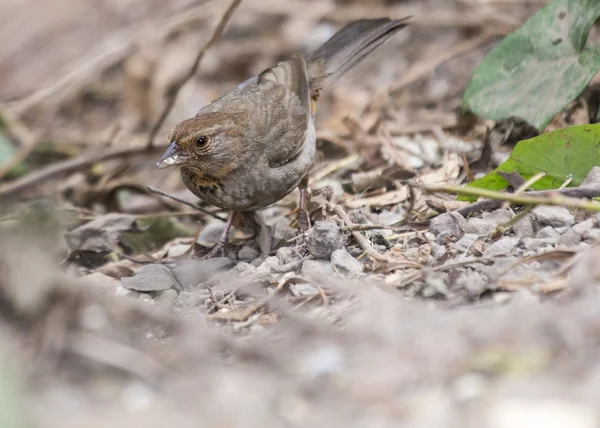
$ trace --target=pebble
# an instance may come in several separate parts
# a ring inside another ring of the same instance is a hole
[[[572,226],[575,222],[575,218],[569,211],[567,208],[558,206],[537,206],[532,212],[535,219],[542,224],[557,227],[565,227]]]
[[[260,252],[256,249],[253,247],[248,245],[244,245],[238,253],[238,259],[241,260],[248,261],[252,261],[260,257]]]
[[[466,221],[463,216],[457,213],[443,213],[432,219],[429,226],[429,232],[436,236],[436,241],[441,244],[443,244],[451,238],[458,239],[464,234],[464,230],[466,225]]]
[[[142,266],[132,277],[125,277],[121,279],[122,286],[131,290],[148,292],[149,291],[159,291],[168,289],[172,287],[179,288],[180,286],[177,280],[169,268],[161,264],[151,264]]]
[[[531,238],[535,236],[536,230],[533,216],[530,214],[528,214],[518,220],[512,227],[512,229],[516,236],[523,238],[527,237]]]
[[[357,278],[363,275],[363,265],[357,260],[353,257],[344,249],[338,249],[332,253],[331,260],[332,264],[341,274],[350,278]]]
[[[545,238],[547,239],[529,238],[523,238],[522,242],[525,249],[533,251],[546,247],[552,246],[556,244],[556,240]]]
[[[496,222],[493,220],[473,217],[468,219],[466,224],[465,231],[468,234],[482,235],[486,235],[492,232],[496,227]]]
[[[276,255],[281,265],[289,264],[298,260],[302,257],[301,256],[296,248],[288,247],[282,247],[277,250]]]
[[[346,237],[341,228],[334,221],[317,221],[314,226],[311,233],[307,238],[307,247],[311,255],[318,259],[329,259],[334,251],[343,247],[346,242]]]
[[[470,233],[466,233],[468,234],[463,235],[454,245],[455,248],[462,252],[468,252],[471,248],[471,247],[476,240],[480,238],[478,234]]]
[[[521,238],[515,237],[503,237],[490,246],[484,253],[484,257],[493,257],[506,255],[510,254],[519,243]]]
[[[582,182],[581,181],[580,187],[596,187],[600,186],[600,167],[596,166],[593,166],[587,175]]]
[[[575,246],[580,243],[582,239],[582,235],[574,230],[574,228],[568,230],[561,235],[558,241],[562,246],[571,247]]]
[[[594,218],[590,218],[586,220],[579,223],[574,226],[573,225],[573,230],[582,236],[585,235],[591,231],[594,225]]]
[[[551,226],[546,226],[537,232],[536,237],[536,238],[541,239],[552,239],[556,241],[560,238],[560,236],[559,232],[557,232],[555,228]]]
[[[302,276],[308,279],[316,281],[331,280],[329,279],[340,278],[334,270],[330,262],[323,260],[306,260],[302,265],[301,272]]]

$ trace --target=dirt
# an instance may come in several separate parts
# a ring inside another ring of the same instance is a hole
[[[598,248],[600,224],[596,214],[558,206],[481,205],[477,210],[444,192],[425,192],[426,185],[463,184],[469,175],[491,170],[521,137],[532,132],[517,120],[494,123],[460,113],[461,97],[476,65],[503,35],[515,29],[540,8],[543,2],[402,1],[244,0],[217,43],[207,51],[196,74],[181,88],[173,108],[149,149],[148,136],[178,81],[211,35],[229,2],[48,0],[10,3],[0,15],[0,53],[1,104],[0,149],[0,368],[0,427],[206,426],[455,427],[597,427],[600,423],[600,375],[597,354],[600,343]],[[343,23],[364,17],[413,15],[413,24],[320,97],[318,116],[318,161],[311,173],[309,210],[312,228],[303,236],[298,234],[297,192],[255,215],[239,216],[230,237],[232,244],[224,258],[198,260],[222,233],[224,212],[202,204],[203,212],[147,190],[148,184],[194,205],[200,202],[183,187],[178,172],[154,168],[170,128],[216,96],[296,50],[308,52],[321,44]],[[594,169],[585,183],[598,185]],[[581,121],[581,101],[572,116]],[[12,160],[21,170],[4,168]],[[100,158],[115,149],[121,154]]]

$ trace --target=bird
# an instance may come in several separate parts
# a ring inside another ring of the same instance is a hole
[[[237,213],[259,210],[279,201],[298,187],[300,195],[299,211],[305,220],[298,223],[310,226],[305,206],[309,172],[315,160],[316,144],[315,118],[317,101],[322,90],[333,83],[408,24],[407,18],[397,19],[386,18],[363,19],[349,23],[336,33],[320,47],[307,56],[297,53],[243,82],[202,108],[195,117],[180,122],[170,132],[167,148],[156,164],[159,169],[175,166],[179,168],[183,184],[201,200],[229,212],[225,228],[217,243],[203,259],[225,254],[230,229]]]

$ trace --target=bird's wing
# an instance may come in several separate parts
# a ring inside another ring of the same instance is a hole
[[[265,96],[263,109],[268,131],[264,142],[265,152],[271,167],[280,166],[294,159],[302,150],[306,138],[308,127],[312,125],[312,118],[310,110],[310,90],[305,61],[301,54],[297,54],[288,59],[262,72],[258,77],[257,85],[263,88]]]

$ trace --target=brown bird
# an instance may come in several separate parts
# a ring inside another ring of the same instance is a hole
[[[264,208],[282,199],[298,186],[300,191],[300,212],[309,220],[305,208],[307,176],[315,157],[316,136],[314,123],[315,103],[321,89],[331,84],[407,25],[406,18],[399,20],[380,18],[352,22],[335,34],[323,45],[305,59],[301,54],[297,54],[254,77],[249,79],[203,108],[195,117],[179,123],[170,133],[169,146],[157,164],[158,168],[180,166],[182,180],[189,190],[205,202],[230,211],[226,227],[218,243],[204,258],[210,258],[222,253],[227,242],[228,234],[236,212],[252,211]]]

